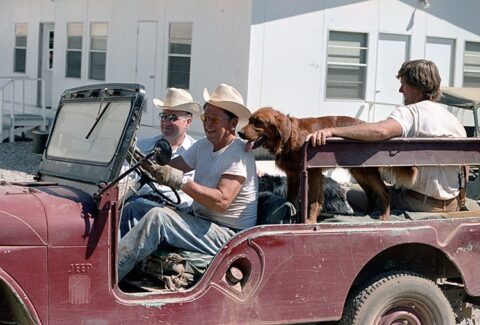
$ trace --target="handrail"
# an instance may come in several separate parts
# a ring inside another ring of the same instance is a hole
[[[363,101],[368,104],[370,105],[368,106],[377,105],[394,106],[398,106],[401,104],[395,103],[382,102],[370,101],[365,101],[367,100]]]
[[[8,79],[5,83],[0,86],[0,113],[2,124],[0,131],[0,139],[3,139],[3,120],[7,101],[6,96],[7,90],[10,86],[10,108],[9,113],[10,121],[9,130],[10,128],[9,137],[9,141],[14,142],[16,124],[15,117],[17,104],[20,104],[21,110],[21,114],[25,114],[26,101],[25,103],[26,95],[25,89],[26,87],[26,82],[32,82],[38,84],[40,81],[40,87],[41,103],[40,105],[42,122],[40,126],[41,131],[46,131],[47,122],[46,118],[45,93],[45,80],[39,78],[8,76],[0,76],[0,79]],[[20,101],[17,102],[16,93],[16,84],[20,83],[21,96]],[[35,87],[35,93],[37,91]]]
[[[300,187],[300,212],[297,222],[305,222],[308,209],[308,170],[314,168],[328,168],[341,167],[345,168],[360,167],[385,167],[408,166],[452,166],[467,165],[476,166],[480,165],[480,138],[396,138],[380,141],[362,141],[337,138],[328,138],[326,145],[313,147],[310,143],[306,143],[302,148],[303,157]]]
[[[5,108],[4,110],[5,102],[5,89],[11,84],[13,84],[14,80],[11,79],[1,86],[0,87],[1,100],[0,103],[0,115],[2,119],[2,121],[1,119],[2,125],[0,131],[0,138],[3,142],[3,131],[4,133],[3,126],[3,122],[4,114]],[[13,115],[12,109],[10,109],[10,117],[12,120],[12,113]],[[1,76],[0,79],[3,79]]]
[[[480,165],[480,138],[442,138],[395,138],[379,141],[365,141],[336,138],[328,138],[326,145],[313,147],[309,142],[304,147],[304,168],[331,168],[340,167],[344,168],[359,167],[383,167],[406,166],[443,166],[466,165]]]
[[[401,105],[397,103],[380,102],[363,100],[363,102],[368,105],[368,122],[375,122],[375,117],[374,119],[375,114],[375,110],[374,109],[376,105],[390,106],[395,107]]]

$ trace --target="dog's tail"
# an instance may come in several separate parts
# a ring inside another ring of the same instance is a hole
[[[418,173],[417,167],[380,167],[380,172],[383,179],[390,183],[396,188],[404,187],[407,188],[411,188],[416,181]]]

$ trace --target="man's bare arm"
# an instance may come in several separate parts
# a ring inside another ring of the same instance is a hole
[[[389,139],[395,137],[401,136],[403,132],[401,125],[395,119],[387,119],[381,122],[357,124],[353,126],[329,128],[317,131],[307,136],[307,141],[310,141],[313,146],[322,145],[326,145],[326,139],[330,137],[339,137],[357,140],[372,141]]]
[[[240,191],[245,179],[244,177],[226,174],[222,176],[216,188],[211,188],[203,186],[193,181],[188,181],[182,188],[183,191],[190,196],[197,202],[209,209],[219,212],[224,212],[229,207]]]

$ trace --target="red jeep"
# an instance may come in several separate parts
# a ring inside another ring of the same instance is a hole
[[[394,140],[376,143],[368,143],[331,140],[329,145],[318,148],[305,147],[301,210],[295,223],[260,225],[238,233],[215,256],[199,281],[189,289],[180,291],[154,290],[125,291],[117,284],[116,261],[120,199],[119,181],[122,165],[132,151],[145,97],[143,86],[136,84],[104,84],[66,90],[62,96],[37,175],[37,181],[30,183],[1,183],[0,191],[0,324],[278,324],[328,322],[346,324],[471,324],[479,321],[473,312],[480,299],[480,211],[469,211],[446,214],[406,215],[398,220],[382,222],[366,217],[336,217],[314,225],[304,224],[307,194],[306,182],[310,167],[461,164],[480,165],[480,141],[476,139],[457,139],[441,141],[432,139]]]

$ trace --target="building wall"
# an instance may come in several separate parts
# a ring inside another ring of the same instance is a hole
[[[220,0],[203,1],[191,0],[180,1],[172,0],[157,1],[153,0],[105,0],[101,1],[89,0],[22,0],[18,1],[0,0],[0,25],[9,37],[8,41],[0,40],[0,56],[6,64],[0,66],[0,76],[11,76],[13,61],[14,27],[16,22],[28,21],[29,27],[27,57],[28,71],[21,76],[37,77],[38,35],[39,22],[55,21],[53,88],[54,107],[64,89],[104,81],[88,80],[89,25],[93,22],[108,22],[107,62],[105,82],[142,82],[136,78],[137,64],[142,65],[142,58],[137,58],[137,27],[139,22],[155,22],[157,26],[156,38],[151,41],[156,43],[156,52],[144,60],[154,61],[155,67],[152,76],[154,80],[152,89],[147,87],[147,94],[149,98],[150,119],[141,122],[154,128],[143,128],[141,132],[146,135],[158,132],[158,118],[151,105],[151,98],[162,97],[167,84],[168,40],[169,22],[193,22],[190,86],[190,90],[196,101],[203,102],[203,91],[205,87],[211,90],[221,82],[232,84],[246,97],[248,78],[248,65],[250,18],[250,1]],[[81,79],[65,77],[67,34],[67,26],[68,22],[84,22],[82,65]],[[200,124],[197,120],[191,129],[198,134],[204,133]]]
[[[109,40],[108,41],[106,82],[142,82],[136,79],[137,62],[142,65],[142,58],[137,58],[137,27],[139,21],[157,22],[157,39],[151,41],[156,43],[156,53],[151,53],[155,64],[153,89],[146,89],[149,99],[163,96],[167,83],[168,45],[168,30],[170,22],[193,22],[193,27],[190,90],[195,99],[201,102],[204,87],[211,89],[221,82],[234,84],[242,93],[246,92],[248,72],[239,68],[248,64],[248,33],[250,21],[248,15],[238,15],[239,12],[249,12],[248,3],[233,1],[194,1],[155,1],[151,0],[137,1],[122,0],[118,1],[62,0],[56,5],[58,35],[65,35],[67,22],[78,21],[95,22],[109,22]],[[55,88],[58,96],[64,88],[90,82],[86,79],[87,57],[84,56],[84,71],[82,80],[69,80],[63,77],[65,69],[65,59],[56,60],[57,72],[55,79],[59,83]],[[145,129],[145,134],[157,132],[158,121],[153,114],[153,120],[141,121],[145,124],[155,126],[152,130]],[[56,44],[57,52],[64,53],[66,39],[62,38]],[[201,134],[200,124],[197,120],[192,129]]]
[[[1,30],[0,53],[2,64],[0,64],[0,76],[22,76],[25,74],[18,74],[13,72],[13,61],[15,38],[15,23],[28,23],[28,34],[27,45],[29,49],[37,49],[39,40],[38,33],[40,22],[54,21],[54,5],[52,1],[48,0],[40,0],[36,1],[28,0],[20,0],[16,1],[0,0],[0,26]],[[34,77],[37,75],[37,51],[33,50],[27,50],[26,69],[26,75]]]
[[[1,32],[0,43],[0,88],[11,78],[21,78],[27,76],[32,78],[36,78],[38,74],[38,60],[39,34],[40,23],[54,21],[54,6],[52,1],[46,0],[40,0],[36,1],[28,0],[20,0],[16,1],[0,0],[0,28]],[[28,27],[26,61],[26,73],[14,73],[14,66],[15,27],[15,23],[27,23]],[[23,91],[27,102],[36,103],[37,99],[37,83],[33,80],[24,83],[23,90],[21,82],[15,82],[15,96],[19,99]],[[8,101],[11,97],[10,89],[6,89],[4,95]]]
[[[427,38],[454,40],[453,70],[451,74],[453,86],[462,86],[463,53],[465,41],[480,41],[480,26],[477,22],[480,2],[476,0],[463,0],[461,6],[450,0],[430,0],[430,8],[424,8],[424,2],[417,0],[282,0],[251,0],[247,1],[225,0],[101,0],[0,0],[0,26],[4,35],[0,40],[0,76],[13,76],[14,25],[18,22],[28,22],[27,73],[18,75],[33,77],[38,75],[39,24],[54,21],[55,35],[52,95],[54,108],[63,89],[99,82],[87,79],[88,65],[89,27],[91,22],[107,22],[109,27],[107,50],[106,82],[140,82],[137,71],[148,62],[154,62],[154,70],[147,91],[150,100],[154,97],[162,97],[167,83],[168,41],[168,27],[170,22],[193,22],[190,90],[196,101],[203,102],[202,92],[206,86],[210,91],[221,82],[232,83],[242,94],[251,109],[271,105],[294,116],[351,115],[373,122],[389,114],[393,106],[371,107],[362,100],[337,100],[325,98],[328,36],[330,31],[359,32],[368,33],[367,71],[365,101],[378,101],[380,91],[390,91],[398,105],[402,99],[396,92],[399,85],[395,79],[396,69],[385,71],[385,65],[376,63],[390,59],[378,56],[379,35],[387,33],[408,37],[410,41],[409,58],[422,58],[436,53],[427,47]],[[65,77],[67,22],[84,22],[82,76],[79,80]],[[139,57],[137,28],[140,22],[152,22],[156,23],[155,52]],[[153,126],[142,128],[141,135],[157,133],[158,118],[150,104],[142,124]],[[460,111],[456,114],[468,125],[472,123],[467,113]],[[192,128],[198,136],[203,132],[198,120]],[[387,85],[380,80],[390,80]]]
[[[463,54],[465,41],[480,41],[480,25],[477,17],[480,10],[480,2],[473,0],[462,1],[461,5],[454,1],[446,0],[430,1],[429,8],[424,8],[424,2],[416,0],[395,0],[343,1],[327,0],[323,1],[307,0],[301,2],[290,0],[258,0],[253,2],[252,13],[248,100],[250,106],[255,107],[272,105],[287,113],[300,117],[332,114],[337,115],[350,115],[371,121],[386,118],[394,106],[387,106],[375,109],[365,104],[363,100],[337,100],[325,98],[327,58],[327,50],[329,31],[360,32],[368,34],[368,47],[366,87],[365,101],[376,101],[378,90],[382,85],[377,85],[377,76],[381,73],[388,73],[393,80],[390,84],[399,87],[399,83],[395,81],[395,75],[398,70],[385,72],[375,64],[378,62],[377,51],[380,33],[403,35],[410,37],[410,59],[429,58],[436,53],[427,52],[427,37],[446,39],[453,39],[455,43],[453,80],[452,86],[462,86],[463,70]],[[472,123],[470,112],[460,111],[456,114],[468,125]],[[397,103],[402,104],[400,95]]]

